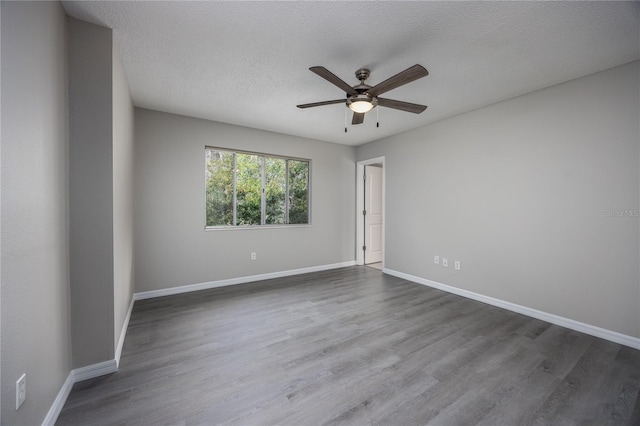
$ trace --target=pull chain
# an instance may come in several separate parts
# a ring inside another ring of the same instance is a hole
[[[379,128],[379,109],[380,108],[376,107],[377,121],[376,127]]]
[[[345,119],[345,125],[344,132],[347,133],[347,110],[345,107],[345,115],[344,113]]]

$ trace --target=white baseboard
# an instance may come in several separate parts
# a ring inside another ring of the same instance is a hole
[[[79,368],[72,371],[74,375],[74,383],[86,380],[104,375],[113,373],[117,371],[118,367],[117,363],[115,359],[111,359],[106,361],[91,365]]]
[[[75,383],[104,375],[113,373],[117,371],[127,329],[134,303],[134,298],[132,297],[124,322],[116,350],[115,359],[106,361],[72,370],[65,381],[54,401],[49,411],[42,424],[44,426],[53,426],[57,420],[62,409]]]
[[[339,263],[297,269],[256,275],[235,278],[194,284],[136,293],[134,295],[134,300],[141,300],[165,296],[191,292],[246,283],[308,273],[317,272],[345,267],[354,266],[356,261],[348,261]]]
[[[640,338],[630,336],[577,321],[506,301],[465,290],[415,276],[397,271],[385,268],[384,273],[454,294],[528,316],[552,323],[557,325],[607,340],[633,348],[640,349]]]
[[[81,381],[116,372],[117,370],[117,361],[114,359],[95,364],[72,370],[65,381],[61,388],[43,422],[41,426],[51,426],[55,425],[61,411],[65,404],[74,384]]]
[[[75,382],[74,377],[73,371],[71,371],[68,376],[55,399],[53,403],[42,424],[44,426],[53,426],[56,422],[61,411],[64,406],[69,395]]]
[[[120,359],[128,326],[130,319],[135,300],[133,296],[130,302],[126,316],[124,320],[120,335],[116,349],[115,353],[116,369],[119,365]]]

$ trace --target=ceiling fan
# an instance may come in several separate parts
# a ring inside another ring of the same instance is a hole
[[[424,111],[428,106],[378,97],[382,94],[428,75],[428,71],[422,66],[417,64],[405,70],[372,87],[364,83],[370,75],[370,69],[362,68],[355,72],[356,78],[361,81],[359,85],[351,86],[322,66],[315,66],[308,69],[346,92],[346,99],[340,99],[297,105],[298,108],[307,108],[334,104],[345,103],[348,108],[353,111],[352,125],[363,123],[365,113],[378,106],[386,107],[418,114]]]

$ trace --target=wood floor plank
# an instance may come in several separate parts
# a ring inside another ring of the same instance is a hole
[[[57,421],[58,425],[396,425],[539,425],[565,424],[638,425],[640,418],[640,351],[384,274],[373,268],[351,267],[135,302],[117,374],[76,383]]]

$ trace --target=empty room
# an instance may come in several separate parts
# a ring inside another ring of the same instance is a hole
[[[0,291],[0,424],[5,425],[640,425],[640,2],[286,1],[4,1],[0,2]]]

